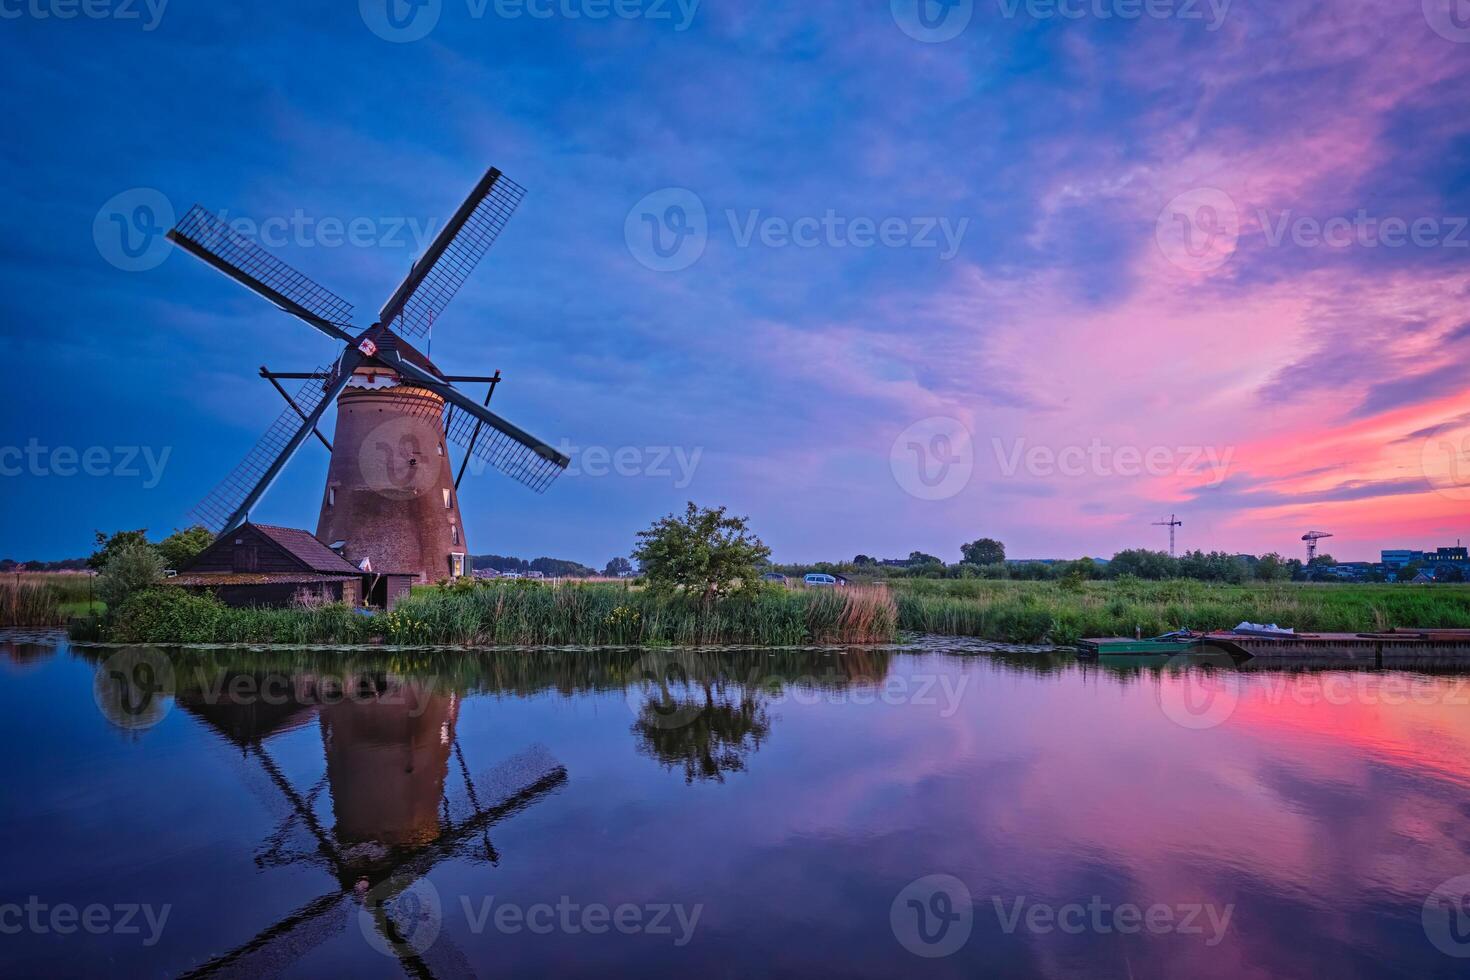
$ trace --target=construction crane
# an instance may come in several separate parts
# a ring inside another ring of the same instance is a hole
[[[1333,533],[1318,531],[1311,531],[1303,536],[1301,540],[1307,543],[1307,562],[1309,566],[1316,559],[1318,548],[1318,542],[1323,539],[1333,537]]]
[[[1153,526],[1165,526],[1169,527],[1170,544],[1169,545],[1169,553],[1171,557],[1175,557],[1176,531],[1177,528],[1183,526],[1183,522],[1178,520],[1176,516],[1171,514],[1167,521],[1154,522]]]

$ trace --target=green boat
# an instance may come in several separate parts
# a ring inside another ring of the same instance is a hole
[[[1082,639],[1078,644],[1080,656],[1088,659],[1118,657],[1171,657],[1179,654],[1197,652],[1205,646],[1202,636],[1186,631],[1182,631],[1153,638],[1131,638],[1119,637]]]

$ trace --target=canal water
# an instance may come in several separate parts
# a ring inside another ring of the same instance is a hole
[[[1470,958],[1470,676],[1391,672],[1257,672],[1194,664],[1084,665],[1061,653],[1000,651],[930,639],[908,648],[845,650],[183,651],[70,647],[57,637],[0,637],[0,734],[7,749],[0,863],[0,976],[753,976],[1465,976]]]

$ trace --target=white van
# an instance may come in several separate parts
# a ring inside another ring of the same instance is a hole
[[[810,573],[804,576],[804,583],[809,586],[828,587],[835,587],[838,583],[837,579],[831,575],[820,573]]]

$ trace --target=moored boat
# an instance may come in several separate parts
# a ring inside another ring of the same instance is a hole
[[[1078,642],[1079,655],[1085,658],[1136,657],[1169,657],[1184,653],[1196,652],[1203,648],[1202,636],[1188,631],[1181,631],[1152,638],[1134,638],[1120,637],[1083,639]]]

